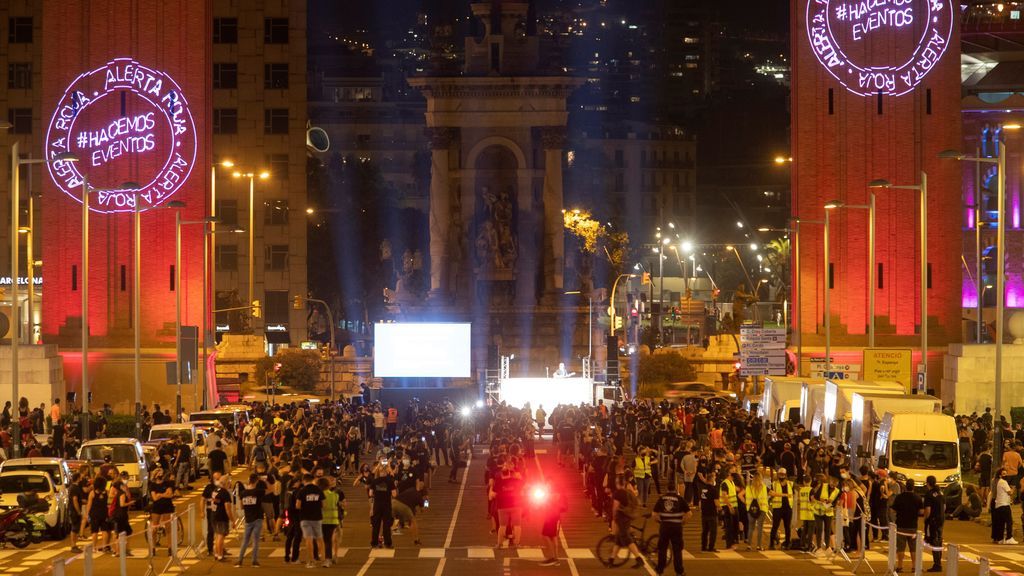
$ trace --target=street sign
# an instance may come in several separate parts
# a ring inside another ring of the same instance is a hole
[[[869,348],[864,350],[863,359],[865,380],[873,380],[894,381],[902,383],[909,395],[915,380],[912,364],[912,349]]]
[[[764,328],[758,325],[746,325],[740,327],[740,376],[758,376],[785,375],[787,362],[786,351],[786,328]]]

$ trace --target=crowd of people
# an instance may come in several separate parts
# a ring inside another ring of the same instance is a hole
[[[659,575],[665,570],[669,549],[681,575],[682,523],[693,513],[701,520],[701,551],[717,552],[719,548],[792,549],[818,554],[841,546],[848,552],[888,537],[886,526],[896,523],[899,567],[922,518],[928,545],[940,549],[946,519],[979,520],[986,505],[991,513],[993,542],[1014,545],[1011,506],[1021,501],[1023,427],[993,420],[991,412],[957,417],[963,469],[977,474],[978,484],[965,483],[965,494],[940,490],[934,477],[923,487],[865,466],[853,471],[845,446],[831,446],[796,423],[771,426],[728,400],[703,403],[628,402],[617,405],[532,407],[485,406],[469,419],[448,400],[441,402],[410,402],[401,413],[393,406],[339,402],[275,404],[252,402],[247,421],[237,429],[217,424],[206,438],[207,483],[202,492],[208,551],[216,560],[225,560],[224,538],[237,524],[242,534],[239,567],[251,549],[252,565],[258,565],[259,541],[285,539],[285,562],[330,566],[341,541],[347,506],[345,489],[369,500],[370,547],[393,547],[393,536],[409,531],[414,545],[420,544],[417,518],[429,505],[429,490],[436,467],[448,467],[448,482],[458,483],[474,443],[489,446],[484,472],[491,532],[497,547],[521,545],[523,518],[531,511],[534,446],[539,434],[551,433],[557,463],[580,474],[585,495],[595,517],[601,518],[639,567],[645,561],[629,528],[652,515],[659,521]],[[70,490],[74,549],[79,535],[89,531],[98,549],[117,552],[114,534],[131,531],[126,510],[134,504],[124,479],[109,462],[95,470],[89,465],[77,470]],[[170,437],[157,447],[148,493],[150,519],[154,526],[165,526],[175,515],[174,498],[188,486],[191,455],[190,439]],[[75,456],[79,417],[62,414],[58,400],[49,409],[18,406],[27,455]],[[568,500],[557,483],[545,484],[554,505],[540,507],[545,565],[557,565],[556,536]],[[145,427],[170,421],[167,412],[156,406],[146,413]],[[997,430],[1004,444],[997,463],[993,461],[992,446]],[[43,446],[34,440],[41,423],[51,433]],[[0,433],[0,445],[9,449],[11,436],[6,427]],[[231,475],[232,466],[247,466],[238,482]],[[936,552],[931,569],[941,570],[941,554]],[[11,422],[10,403],[0,419]]]

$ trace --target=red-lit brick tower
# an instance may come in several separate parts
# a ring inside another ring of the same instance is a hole
[[[201,220],[207,212],[210,154],[207,114],[210,104],[210,5],[209,1],[103,0],[46,0],[42,20],[42,127],[47,131],[44,152],[51,159],[60,152],[71,152],[80,159],[74,165],[50,161],[41,201],[42,243],[46,292],[42,331],[45,342],[61,344],[69,390],[80,389],[74,357],[80,339],[82,237],[80,196],[83,175],[95,188],[119,188],[125,181],[139,184],[141,207],[164,207],[173,200],[186,202],[182,220]],[[89,293],[92,346],[117,350],[131,349],[133,340],[133,194],[97,193],[91,196]],[[182,290],[184,325],[202,323],[202,226],[182,227],[182,286],[174,286],[175,211],[158,210],[141,215],[141,337],[144,348],[174,346],[175,290]],[[127,398],[109,398],[115,374],[94,372],[93,385],[98,402],[123,403]],[[173,360],[173,355],[150,361],[146,369],[146,388],[163,379],[162,360]],[[120,396],[131,392],[130,368],[122,366],[116,388]]]
[[[822,220],[825,203],[832,200],[861,205],[869,203],[869,181],[883,178],[897,185],[918,185],[921,171],[928,173],[928,238],[930,281],[928,294],[930,358],[937,362],[942,345],[959,339],[961,307],[960,255],[962,210],[959,163],[937,158],[939,151],[958,148],[961,141],[958,5],[950,0],[888,0],[881,2],[830,0],[793,0],[792,5],[792,205],[794,218]],[[876,346],[918,347],[920,339],[920,259],[917,193],[911,190],[877,189],[877,252],[876,297]],[[831,214],[831,305],[833,346],[865,346],[868,302],[867,267],[868,218],[865,210],[838,209]],[[794,321],[805,348],[824,345],[824,286],[823,237],[821,225],[803,224],[799,241],[800,269],[794,268],[794,285],[802,294],[802,307],[794,312]],[[938,382],[937,366],[929,370],[929,381]],[[859,360],[859,350],[845,361]]]

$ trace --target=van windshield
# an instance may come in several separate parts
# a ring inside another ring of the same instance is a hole
[[[892,465],[907,468],[934,470],[958,468],[958,448],[956,444],[951,442],[943,442],[908,440],[892,441]]]
[[[155,429],[150,431],[150,440],[160,440],[174,437],[179,439],[184,435],[191,437],[191,431],[187,428],[171,428],[169,429]]]
[[[134,445],[120,444],[116,444],[111,446],[97,445],[86,446],[81,449],[80,459],[96,461],[103,460],[105,455],[110,455],[112,463],[121,464],[136,463],[138,459]]]

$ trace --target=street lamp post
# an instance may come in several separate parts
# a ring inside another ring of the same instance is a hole
[[[592,341],[593,333],[592,295],[588,295],[588,352],[587,359],[588,371],[591,371],[589,366],[592,358],[593,343]],[[578,290],[574,291],[568,291],[564,293],[567,295],[580,295],[581,291]]]
[[[133,235],[134,239],[133,280],[133,321],[134,343],[134,387],[135,409],[135,423],[136,437],[141,439],[142,433],[142,385],[141,362],[141,240],[141,215],[143,211],[140,206],[141,191],[138,184],[130,182],[123,185],[123,189],[134,196],[133,209]],[[163,207],[151,207],[145,211],[163,209],[181,209],[186,205],[180,201],[170,201]]]
[[[613,287],[610,296],[610,304],[609,308],[610,322],[609,336],[615,336],[615,321],[616,317],[615,296],[618,283],[622,278],[634,278],[638,276],[635,274],[619,274],[613,283]]]
[[[824,265],[823,274],[824,310],[825,348],[825,375],[827,379],[831,370],[832,359],[831,356],[831,308],[830,293],[831,287],[830,282],[831,278],[830,269],[830,210],[826,209],[824,217],[823,250],[823,261]]]
[[[876,225],[876,195],[871,191],[869,204],[861,205],[850,205],[838,200],[832,201],[825,205],[827,210],[840,208],[863,209],[868,211],[868,268],[867,281],[868,303],[868,318],[867,331],[869,348],[874,348],[875,344],[875,297]]]
[[[928,292],[928,273],[927,226],[928,220],[927,173],[920,171],[920,184],[896,186],[885,180],[874,180],[869,183],[869,188],[882,188],[911,190],[918,191],[921,205],[920,212],[920,239],[921,249],[920,278],[921,352],[921,364],[922,368],[921,377],[926,389],[927,387],[928,320],[927,296]]]
[[[996,240],[997,244],[996,265],[996,302],[995,325],[994,399],[995,409],[994,419],[993,458],[994,462],[1000,462],[1002,454],[1002,431],[1001,420],[1002,398],[1002,363],[1004,328],[1005,280],[1005,226],[1006,144],[1001,138],[998,143],[998,153],[996,158],[976,157],[968,157],[954,150],[947,150],[940,153],[939,158],[952,159],[982,163],[996,164],[998,173],[997,186],[997,227]],[[980,301],[984,293],[978,295]],[[978,322],[983,321],[979,315]]]
[[[236,178],[247,178],[249,181],[249,188],[248,239],[248,280],[249,302],[252,303],[255,297],[254,284],[254,235],[255,231],[254,222],[254,182],[256,178],[263,179],[267,179],[270,175],[268,171],[252,172],[247,172],[235,171],[232,175]],[[255,332],[255,326],[249,327]]]
[[[21,337],[21,321],[18,282],[19,267],[20,199],[20,167],[24,165],[41,164],[48,161],[44,159],[20,158],[19,142],[15,141],[11,146],[11,180],[10,184],[11,204],[11,236],[10,243],[11,265],[11,351],[11,375],[12,397],[12,447],[13,457],[19,457],[21,453],[20,409],[19,386],[19,341]],[[71,154],[62,154],[53,159],[54,161],[73,162],[78,158]],[[10,128],[9,123],[3,123],[2,128]]]
[[[202,224],[204,228],[203,288],[204,292],[203,302],[205,307],[206,273],[207,261],[206,238],[207,233],[206,226],[214,224],[216,220],[214,216],[201,220],[195,220],[185,221],[181,220],[181,213],[178,209],[175,213],[175,279],[174,277],[176,316],[175,328],[176,360],[176,384],[177,388],[176,395],[176,421],[181,421],[182,413],[182,361],[181,338],[182,321],[181,316],[181,295],[182,291],[181,282],[181,259],[182,253],[181,230],[182,226]],[[204,331],[205,329],[205,314],[204,316]],[[202,337],[205,339],[205,331]]]

